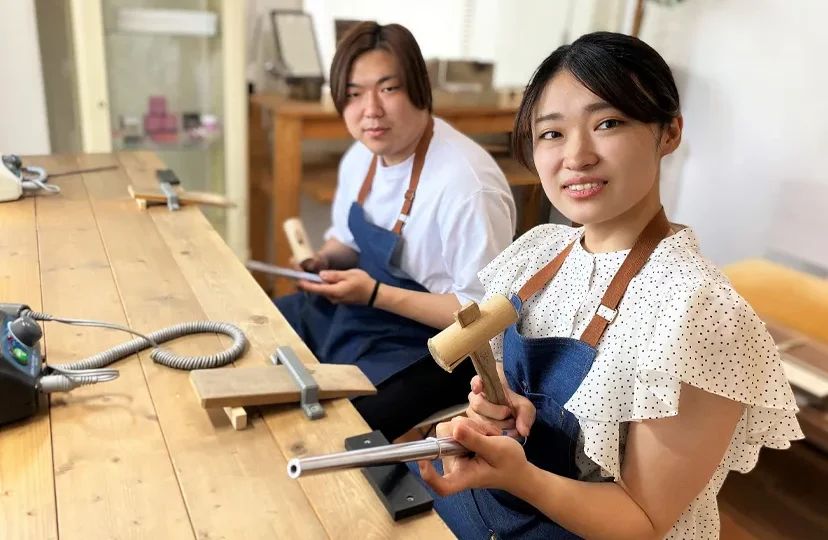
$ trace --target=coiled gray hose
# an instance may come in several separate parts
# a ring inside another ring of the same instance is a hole
[[[41,321],[52,321],[81,326],[93,326],[117,329],[139,335],[140,337],[82,360],[66,364],[54,365],[47,365],[54,373],[43,376],[39,382],[42,392],[65,392],[80,386],[113,380],[118,376],[117,370],[102,368],[152,346],[156,348],[149,355],[155,362],[179,370],[210,369],[227,365],[241,356],[246,349],[247,340],[241,329],[232,324],[212,321],[200,321],[177,324],[151,333],[145,336],[129,328],[114,324],[87,320],[58,318],[47,314],[26,310],[22,315]],[[159,348],[159,344],[187,335],[200,333],[220,333],[233,338],[233,344],[224,351],[213,355],[187,356],[176,355]]]

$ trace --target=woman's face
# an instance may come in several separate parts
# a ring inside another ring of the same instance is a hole
[[[680,140],[681,119],[676,119],[671,126],[663,129],[631,119],[591,92],[566,71],[560,71],[547,85],[539,99],[533,115],[533,149],[534,162],[545,191],[552,204],[568,219],[586,225],[606,222],[620,217],[639,204],[660,204],[658,186],[660,159],[676,149]]]

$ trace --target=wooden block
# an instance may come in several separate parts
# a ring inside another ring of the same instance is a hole
[[[179,205],[191,205],[210,206],[227,208],[236,207],[235,203],[223,196],[213,193],[190,191],[180,191],[178,195]],[[166,195],[160,190],[139,189],[129,184],[127,188],[131,197],[135,199],[139,207],[143,209],[150,203],[157,204],[166,204],[167,200]]]
[[[247,427],[248,419],[246,410],[242,407],[224,407],[224,411],[230,420],[233,427],[237,431],[245,429]]]
[[[477,320],[480,315],[479,305],[475,302],[472,301],[462,307],[459,311],[455,313],[455,319],[460,326],[464,328],[476,320]]]
[[[230,369],[193,370],[190,375],[191,383],[203,408],[218,407],[237,407],[300,402],[300,390],[285,365],[265,365]],[[376,394],[376,389],[358,367],[351,365],[318,364],[305,366],[319,385],[319,399],[332,399]]]

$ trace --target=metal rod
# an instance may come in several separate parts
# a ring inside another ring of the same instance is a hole
[[[94,172],[117,169],[120,165],[113,165],[109,166],[105,166],[83,169],[67,171],[51,174],[53,173],[48,173],[48,178],[53,178],[57,177],[89,173]]]
[[[422,460],[432,460],[441,458],[465,455],[470,452],[451,437],[440,438],[430,438],[415,442],[394,444],[373,448],[369,448],[335,453],[305,458],[292,458],[287,465],[287,471],[289,476],[294,479],[305,476],[368,466],[378,466]],[[522,445],[524,439],[514,431],[503,434],[517,439]]]

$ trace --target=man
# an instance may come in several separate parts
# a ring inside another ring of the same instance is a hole
[[[356,141],[342,158],[332,212],[332,225],[325,235],[326,243],[312,259],[304,263],[302,269],[319,273],[325,283],[299,282],[303,292],[276,299],[276,305],[321,362],[357,364],[379,390],[377,395],[353,400],[355,406],[370,425],[392,440],[435,412],[465,401],[474,372],[470,362],[450,375],[437,366],[427,351],[427,340],[453,322],[453,314],[468,300],[481,301],[484,291],[476,273],[512,242],[516,225],[516,208],[509,185],[492,157],[482,147],[432,114],[432,93],[424,60],[415,39],[404,26],[367,23],[358,24],[341,40],[331,66],[330,85],[335,106]]]

